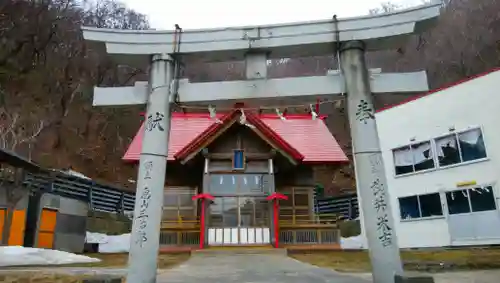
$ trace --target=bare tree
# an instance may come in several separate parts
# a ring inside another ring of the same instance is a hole
[[[4,214],[1,246],[2,245],[8,245],[12,221],[14,212],[17,205],[22,198],[27,195],[26,190],[22,188],[23,171],[13,167],[2,164],[0,168],[0,187],[3,191],[6,201],[6,210]]]
[[[31,143],[40,135],[45,126],[45,122],[41,120],[35,123],[23,123],[18,113],[10,114],[8,112],[0,110],[0,148],[9,150],[15,152],[19,145]]]
[[[31,145],[37,138],[41,133],[45,126],[44,120],[36,122],[30,122],[22,119],[18,112],[11,114],[3,109],[0,109],[0,148],[14,152],[21,146],[26,144]],[[22,186],[23,178],[23,170],[3,163],[0,167],[0,188],[3,192],[6,203],[6,212],[3,219],[4,225],[2,232],[2,245],[7,245],[10,233],[13,215],[15,209],[21,199],[27,195],[27,190]],[[30,151],[32,146],[29,146]]]
[[[138,114],[141,110],[119,109],[100,109],[92,108],[92,89],[93,85],[112,86],[132,84],[137,76],[144,76],[144,71],[124,66],[117,66],[102,49],[95,48],[83,39],[80,26],[84,25],[106,28],[135,29],[148,29],[149,25],[145,16],[130,9],[119,2],[111,0],[83,1],[74,0],[5,0],[0,5],[0,36],[5,39],[0,43],[0,106],[11,111],[15,108],[20,120],[25,120],[26,115],[44,120],[43,130],[39,138],[27,144],[32,148],[35,156],[43,165],[54,167],[66,167],[70,164],[77,164],[87,174],[92,176],[109,174],[114,175],[120,170],[119,162],[123,149],[128,143],[127,139],[132,133],[128,126],[133,121],[139,122]],[[104,165],[98,168],[92,164],[96,163]]]

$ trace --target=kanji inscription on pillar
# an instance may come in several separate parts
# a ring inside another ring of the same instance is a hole
[[[356,112],[355,115],[357,120],[365,124],[366,124],[368,120],[370,120],[374,119],[373,108],[367,101],[362,99],[357,106]]]
[[[143,247],[143,244],[147,242],[148,240],[146,233],[146,229],[148,225],[149,219],[149,214],[148,210],[151,199],[151,192],[149,188],[145,187],[140,197],[140,206],[139,215],[137,216],[137,220],[139,223],[137,231],[136,230],[137,235],[136,242],[141,247]]]
[[[164,131],[164,127],[162,125],[164,121],[165,116],[163,113],[157,112],[153,115],[153,114],[148,115],[146,125],[146,130],[150,132],[157,129],[158,130],[162,132]]]
[[[385,186],[378,177],[372,183],[370,187],[373,195],[374,203],[373,201],[374,207],[377,215],[377,220],[376,227],[377,225],[378,238],[384,247],[390,246],[392,244],[393,234],[393,229],[389,223],[388,207],[386,197],[387,195]]]
[[[151,161],[149,161],[144,164],[145,170],[145,174],[144,179],[147,180],[151,179],[151,172],[153,169],[153,162]]]

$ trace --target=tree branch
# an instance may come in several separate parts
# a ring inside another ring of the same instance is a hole
[[[22,139],[17,143],[21,144],[27,142],[28,142],[34,139],[40,135],[45,126],[45,125],[44,121],[40,121],[40,122],[37,128],[31,136]]]

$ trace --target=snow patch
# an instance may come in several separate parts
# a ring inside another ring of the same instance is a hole
[[[89,232],[86,232],[86,237],[85,241],[86,243],[95,244],[102,244],[107,243],[107,237],[109,237],[105,234]]]
[[[98,253],[128,253],[130,249],[130,234],[125,234],[113,236],[99,233],[86,232],[86,243],[98,244]]]
[[[362,234],[360,235],[347,238],[341,238],[340,240],[340,244],[342,249],[367,249],[367,246],[366,241],[363,235]]]
[[[83,263],[100,262],[100,259],[93,258],[62,251],[52,250],[48,249],[32,248],[17,246],[7,246],[3,247],[0,247],[0,266],[10,266],[43,265],[55,265],[79,263]]]
[[[72,176],[79,177],[79,178],[91,180],[92,179],[79,172],[69,169],[68,170],[63,173],[65,173]]]

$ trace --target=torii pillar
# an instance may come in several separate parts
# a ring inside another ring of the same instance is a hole
[[[148,283],[156,283],[157,261],[164,192],[163,191],[165,180],[171,119],[170,100],[171,95],[169,87],[173,76],[173,65],[172,58],[167,54],[159,54],[151,56],[149,88],[147,99],[147,108],[142,148],[139,165],[134,213],[129,254],[127,282]]]
[[[344,76],[347,92],[347,111],[351,132],[357,191],[364,220],[364,224],[369,248],[369,253],[373,269],[378,271],[373,273],[374,282],[394,282],[394,275],[403,273],[397,238],[394,228],[394,221],[387,189],[385,172],[376,124],[372,94],[370,87],[368,71],[365,60],[365,44],[361,41],[349,41],[341,44],[340,56],[341,68]]]

